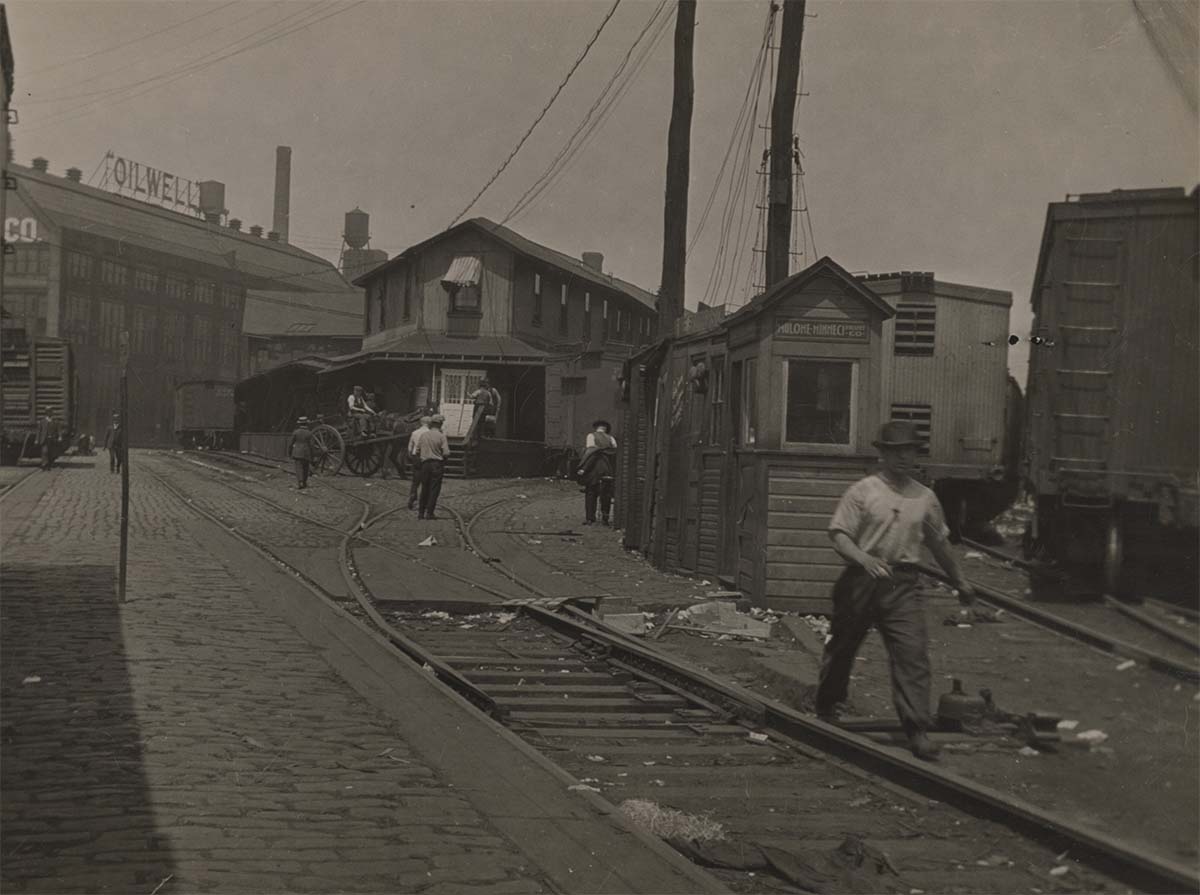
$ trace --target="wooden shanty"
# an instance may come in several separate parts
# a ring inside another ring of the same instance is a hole
[[[627,437],[620,467],[618,522],[624,526],[626,546],[641,550],[658,567],[715,577],[749,595],[756,605],[806,612],[828,612],[829,590],[844,566],[827,537],[828,520],[844,488],[873,468],[877,457],[870,445],[885,417],[893,350],[892,306],[831,259],[825,258],[779,283],[712,327],[658,342],[635,355],[626,367]]]

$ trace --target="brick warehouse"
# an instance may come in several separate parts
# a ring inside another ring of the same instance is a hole
[[[222,208],[209,212],[206,218],[154,205],[83,184],[80,169],[69,169],[64,177],[51,175],[45,159],[35,159],[32,167],[9,164],[17,189],[9,192],[4,233],[14,252],[5,256],[4,308],[32,334],[58,336],[72,341],[78,374],[78,431],[101,434],[118,399],[121,331],[130,333],[129,393],[131,441],[136,445],[164,445],[172,440],[175,386],[184,381],[210,379],[233,381],[246,375],[248,345],[243,336],[247,292],[281,295],[287,303],[303,305],[307,294],[319,295],[318,303],[328,303],[330,295],[362,296],[329,261],[287,243],[287,232],[263,235],[261,226],[244,233],[237,219],[221,224]]]

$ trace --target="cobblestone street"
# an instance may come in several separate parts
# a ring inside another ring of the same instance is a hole
[[[121,481],[101,463],[80,460],[21,485],[3,503],[3,888],[12,892],[358,891],[386,892],[694,891],[696,883],[673,862],[578,800],[559,779],[515,749],[475,714],[437,692],[419,672],[394,661],[381,671],[377,658],[348,646],[357,634],[337,627],[353,624],[326,606],[302,606],[316,597],[187,507],[148,471],[186,477],[171,461],[134,455],[127,602],[120,605],[115,587]],[[233,507],[246,528],[288,540],[287,521]],[[342,529],[351,523],[352,504],[321,488],[324,518]],[[333,536],[292,542],[298,549],[319,550],[337,541]],[[230,498],[210,486],[209,509]]]

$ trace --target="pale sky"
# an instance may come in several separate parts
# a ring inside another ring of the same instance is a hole
[[[14,146],[18,163],[44,155],[57,175],[74,165],[90,176],[108,150],[194,180],[223,180],[230,216],[271,229],[275,145],[292,146],[291,242],[336,261],[344,212],[358,206],[371,213],[372,245],[392,254],[445,228],[492,175],[536,117],[611,7],[611,0],[438,0],[434,2],[157,2],[21,0],[7,3],[16,63]],[[1194,187],[1200,179],[1197,119],[1152,49],[1129,0],[810,2],[804,41],[804,91],[797,117],[816,255],[828,255],[851,271],[933,270],[940,279],[1013,291],[1013,332],[1028,333],[1028,300],[1047,203],[1070,193],[1165,186]],[[660,279],[663,193],[672,68],[673,15],[622,97],[550,189],[508,226],[566,253],[604,252],[606,270],[654,291]],[[767,0],[700,0],[697,17],[690,226],[693,234],[723,158],[750,77],[767,14]],[[658,5],[647,0],[623,0],[594,46],[524,148],[469,213],[501,220],[557,155]],[[705,296],[717,256],[727,188],[723,186],[688,262],[688,306]],[[727,271],[717,301],[746,299],[757,218],[752,216],[740,255],[724,240]],[[183,78],[179,68],[258,44]],[[1024,382],[1024,343],[1010,353],[1010,368]],[[741,204],[753,204],[761,181],[751,172]],[[269,40],[282,29],[337,12],[305,29]],[[759,130],[749,154],[756,169],[763,145]],[[758,122],[766,125],[770,98],[765,96]]]

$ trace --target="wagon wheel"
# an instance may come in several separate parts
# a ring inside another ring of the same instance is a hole
[[[343,464],[346,452],[345,442],[340,432],[328,425],[322,424],[312,429],[312,468],[314,472],[330,475],[336,475],[340,470]]]
[[[348,445],[345,456],[345,462],[348,469],[355,474],[362,477],[369,477],[375,474],[383,464],[384,456],[384,444],[378,443],[368,443]]]

